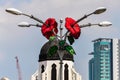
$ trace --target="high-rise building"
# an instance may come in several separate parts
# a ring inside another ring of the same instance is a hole
[[[99,39],[93,40],[94,44],[94,52],[93,52],[90,54],[94,56],[89,62],[89,80],[120,80],[120,40],[118,39],[101,38],[100,38]]]
[[[35,73],[31,76],[31,80],[83,80],[81,79],[81,75],[78,75],[80,74],[76,72],[74,66],[74,59],[73,55],[72,55],[68,52],[66,50],[62,50],[57,52],[52,56],[49,56],[48,53],[49,48],[54,44],[55,45],[57,44],[55,40],[54,42],[48,41],[46,44],[45,43],[41,49],[38,62],[39,62],[39,67]],[[63,55],[62,61],[60,60],[60,56],[59,54]],[[68,44],[66,43],[65,45],[67,46]]]

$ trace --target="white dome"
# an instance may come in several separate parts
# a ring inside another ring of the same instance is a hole
[[[10,79],[6,77],[2,77],[0,80],[10,80]]]

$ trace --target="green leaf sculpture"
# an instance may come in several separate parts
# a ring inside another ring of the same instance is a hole
[[[65,50],[68,51],[71,55],[75,54],[75,52],[73,48],[71,47],[73,46],[68,46],[70,45],[66,46],[65,45]]]
[[[57,52],[58,48],[55,44],[54,46],[50,47],[48,51],[48,56],[52,56]]]
[[[74,42],[74,38],[72,36],[68,36],[68,40],[71,46]]]

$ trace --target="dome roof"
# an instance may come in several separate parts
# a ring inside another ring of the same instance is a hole
[[[58,41],[47,41],[49,42],[45,43],[41,49],[39,56],[39,61],[38,59],[39,62],[49,60],[60,60],[58,53],[57,51],[53,56],[48,56],[48,51],[50,47],[58,43]],[[62,50],[64,51],[60,52],[64,54],[63,59],[63,60],[67,60],[74,61],[73,59],[73,55],[72,55],[65,50]],[[68,45],[66,42],[65,45]]]
[[[10,80],[10,79],[6,77],[2,77],[0,80]]]

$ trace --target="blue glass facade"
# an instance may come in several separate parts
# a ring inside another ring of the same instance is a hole
[[[94,51],[93,56],[94,56],[89,62],[89,80],[112,80],[112,75],[111,77],[112,73],[112,40],[110,39],[98,39],[93,41],[94,43]]]

